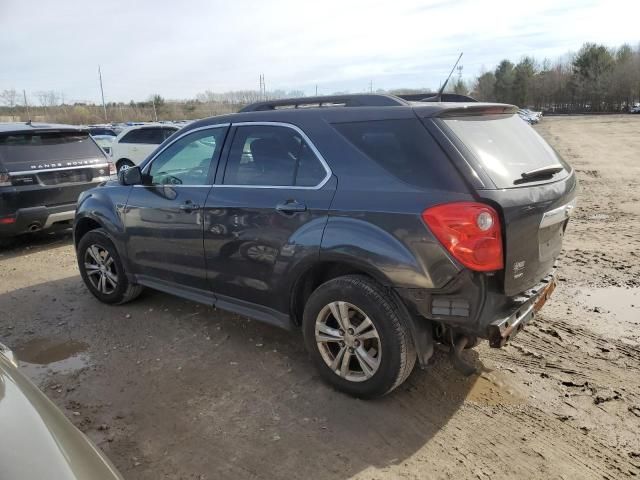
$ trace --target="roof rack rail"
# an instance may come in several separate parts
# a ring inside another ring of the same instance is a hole
[[[430,102],[436,102],[440,101],[445,102],[476,102],[478,101],[470,96],[452,93],[442,93],[439,100],[437,92],[424,92],[426,93],[408,94],[397,94],[396,96],[407,101]]]
[[[338,95],[320,96],[280,99],[253,103],[243,108],[238,112],[250,112],[274,110],[280,108],[299,108],[322,107],[338,106],[353,107],[359,107],[374,106],[378,107],[387,106],[405,106],[409,104],[406,101],[396,96],[380,94],[353,94],[351,95]]]

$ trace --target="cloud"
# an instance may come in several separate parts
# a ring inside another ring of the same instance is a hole
[[[462,62],[464,78],[475,77],[483,65],[490,69],[504,57],[516,61],[524,54],[552,58],[577,49],[588,40],[616,46],[624,42],[637,42],[637,34],[620,18],[639,18],[639,2],[536,0],[536,2],[470,1],[367,0],[308,2],[297,0],[256,1],[251,0],[223,1],[188,0],[181,2],[111,0],[98,4],[79,0],[30,2],[3,0],[0,5],[0,47],[3,52],[0,89],[13,87],[31,92],[53,89],[64,92],[68,99],[98,101],[97,65],[101,64],[107,100],[143,99],[156,92],[168,98],[189,98],[202,91],[257,88],[259,73],[265,73],[268,88],[303,89],[311,94],[317,84],[322,94],[337,90],[364,91],[372,81],[374,88],[438,87],[461,50],[465,52]]]

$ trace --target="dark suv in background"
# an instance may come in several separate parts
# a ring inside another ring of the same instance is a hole
[[[531,127],[519,118],[513,105],[476,103],[411,102],[382,94],[293,99],[253,104],[239,113],[197,121],[173,136],[142,164],[119,173],[119,179],[81,194],[74,229],[79,268],[89,291],[104,303],[119,304],[135,298],[145,286],[246,315],[284,328],[301,327],[307,348],[322,377],[339,389],[360,397],[382,396],[406,380],[416,361],[426,367],[437,342],[449,346],[455,365],[468,373],[473,370],[461,360],[460,350],[474,346],[478,339],[488,339],[492,347],[501,347],[532,318],[554,288],[554,266],[576,194],[576,174]]]
[[[0,240],[20,234],[58,227],[70,227],[75,213],[77,199],[80,193],[109,178],[110,174],[115,174],[115,168],[103,151],[90,136],[88,129],[65,125],[26,123],[0,124]]]

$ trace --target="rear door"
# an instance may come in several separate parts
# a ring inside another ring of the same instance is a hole
[[[336,183],[320,154],[303,132],[296,126],[264,122],[258,123],[236,124],[230,135],[230,142],[225,168],[219,172],[219,177],[208,198],[205,207],[205,233],[204,240],[209,283],[219,303],[232,302],[238,305],[248,304],[286,311],[284,286],[291,270],[303,259],[318,253],[322,235]]]
[[[196,291],[208,292],[203,247],[203,209],[214,178],[219,156],[227,130],[226,126],[212,126],[188,132],[160,151],[150,163],[145,166],[146,184],[133,186],[128,199],[124,220],[127,238],[127,251],[134,273],[144,279],[172,288],[192,289]]]
[[[575,174],[572,169],[547,143],[535,130],[513,114],[489,114],[485,115],[462,115],[445,116],[438,122],[487,183],[476,191],[480,198],[500,206],[503,215],[505,256],[504,289],[506,294],[515,295],[532,287],[551,271],[562,247],[562,243],[569,216],[574,208],[577,185]]]

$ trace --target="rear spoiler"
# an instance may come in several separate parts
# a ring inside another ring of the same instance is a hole
[[[477,102],[477,100],[467,95],[451,93],[442,93],[438,99],[438,93],[428,92],[423,93],[413,94],[400,94],[394,95],[406,101],[429,102],[462,102],[466,103],[471,102]]]
[[[500,114],[505,115],[509,115],[517,113],[518,109],[516,106],[507,104],[485,103],[478,103],[472,104],[467,104],[444,109],[433,115],[437,117],[453,117],[466,116],[489,115],[496,115]]]

